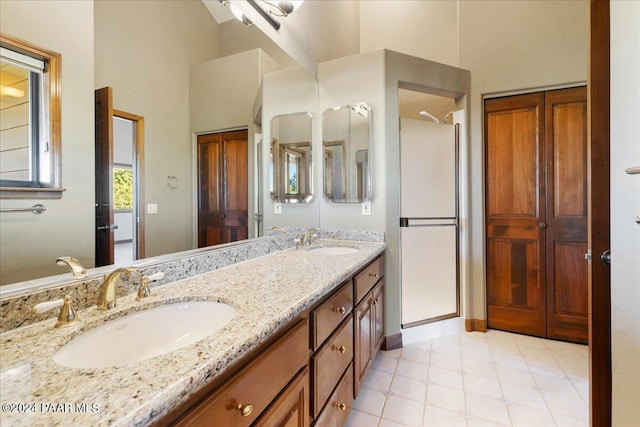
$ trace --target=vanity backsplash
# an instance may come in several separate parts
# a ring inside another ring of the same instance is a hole
[[[165,273],[164,278],[151,284],[151,288],[201,274],[292,247],[296,238],[307,230],[299,228],[286,228],[286,235],[277,230],[268,230],[265,237],[202,251],[188,251],[176,254],[169,259],[165,256],[146,259],[133,263],[138,272],[130,276],[122,275],[117,290],[118,298],[137,291],[142,275],[147,276],[160,272]],[[57,309],[40,314],[33,313],[33,307],[38,303],[62,298],[66,295],[71,295],[76,310],[81,310],[96,304],[98,290],[104,278],[100,275],[92,277],[73,279],[54,287],[34,291],[11,294],[0,298],[0,332],[4,332],[51,318],[57,316]],[[376,242],[384,242],[384,232],[347,230],[318,230],[318,239]],[[22,282],[20,287],[29,287],[30,282]],[[106,269],[101,271],[108,274],[110,270]],[[42,282],[41,278],[32,282]]]

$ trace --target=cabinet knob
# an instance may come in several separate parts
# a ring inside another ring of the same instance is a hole
[[[339,353],[344,354],[346,351],[346,347],[343,345],[339,346],[335,346],[335,350],[341,352]]]
[[[379,278],[377,277],[379,277],[378,273],[374,273],[370,272],[368,273],[369,277]]]
[[[242,417],[245,417],[250,416],[253,410],[253,406],[250,404],[245,405],[241,404],[237,404],[236,408],[240,413]]]
[[[339,306],[341,307],[334,308],[335,313],[336,312],[340,312],[338,313],[343,314],[346,312],[346,308],[343,306]]]
[[[344,402],[340,402],[342,403],[336,404],[336,408],[337,406],[341,411],[345,411],[347,407],[347,406]]]

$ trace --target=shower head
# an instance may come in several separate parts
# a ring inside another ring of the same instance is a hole
[[[421,111],[418,113],[420,117],[427,119],[429,119],[437,123],[441,123],[439,122],[441,121],[434,116],[426,111]]]

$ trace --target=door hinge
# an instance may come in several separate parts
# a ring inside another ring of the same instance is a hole
[[[587,253],[584,256],[585,260],[589,263],[587,264],[591,264],[592,260],[592,252],[590,248]]]

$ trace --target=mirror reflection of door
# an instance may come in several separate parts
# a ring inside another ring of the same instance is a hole
[[[144,117],[113,109],[112,97],[112,89],[107,87],[96,91],[95,112],[95,166],[96,210],[95,267],[114,264],[125,264],[144,257],[144,220],[140,210],[143,205],[142,183],[144,135]]]
[[[198,247],[203,247],[247,239],[248,235],[248,130],[241,130],[201,135],[197,136],[198,158]]]

